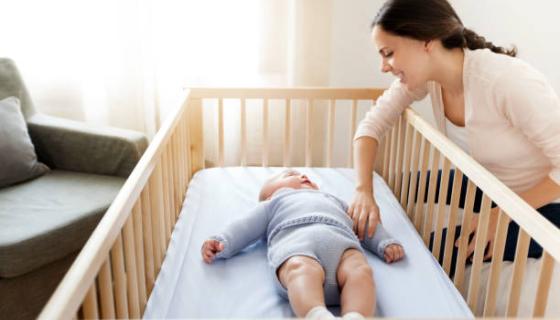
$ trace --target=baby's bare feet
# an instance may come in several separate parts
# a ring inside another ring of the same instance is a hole
[[[395,262],[403,258],[404,256],[404,250],[402,246],[398,244],[391,244],[386,247],[385,246],[384,254],[384,258],[387,263],[390,263]]]

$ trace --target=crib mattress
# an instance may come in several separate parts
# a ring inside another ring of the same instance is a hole
[[[200,248],[204,240],[216,233],[231,221],[246,213],[256,204],[260,186],[270,174],[283,170],[279,168],[234,167],[230,168],[215,168],[199,171],[191,180],[183,208],[172,235],[167,253],[145,311],[144,318],[186,318],[197,317],[212,318],[225,317],[266,318],[293,317],[289,303],[277,294],[267,263],[265,242],[260,241],[233,258],[226,260],[216,260],[211,266],[203,262],[200,253]],[[401,241],[406,251],[406,258],[396,263],[388,265],[368,251],[367,258],[374,271],[377,295],[377,305],[376,316],[389,317],[473,317],[466,303],[432,255],[427,249],[389,188],[379,175],[374,177],[374,188],[384,227]],[[325,191],[329,192],[348,202],[352,199],[355,179],[354,171],[350,169],[300,168]]]

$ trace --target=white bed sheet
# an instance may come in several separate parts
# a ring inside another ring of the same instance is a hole
[[[226,224],[249,211],[256,203],[259,189],[265,179],[282,168],[235,167],[231,168],[216,168],[199,171],[191,180],[181,214],[174,229],[166,256],[145,310],[144,318],[239,317],[268,318],[293,317],[289,303],[276,293],[272,277],[267,264],[265,243],[261,241],[231,259],[217,261],[211,265],[204,264],[200,255],[201,244],[209,236],[216,233]],[[376,316],[393,317],[420,317],[473,318],[472,314],[464,300],[425,246],[396,199],[380,176],[376,176],[374,180],[376,197],[384,226],[403,243],[406,253],[406,258],[389,266],[369,252],[367,257],[374,270],[377,295],[377,305]],[[355,177],[352,169],[300,168],[323,189],[349,202],[353,194]]]

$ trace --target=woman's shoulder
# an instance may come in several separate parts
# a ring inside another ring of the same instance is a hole
[[[475,50],[465,50],[465,78],[467,83],[472,86],[490,89],[497,87],[501,87],[501,84],[516,82],[523,83],[529,80],[546,81],[543,74],[526,62],[519,58],[493,52],[489,49],[479,49]]]

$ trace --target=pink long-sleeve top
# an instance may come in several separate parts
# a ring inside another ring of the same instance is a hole
[[[554,182],[560,185],[560,100],[544,76],[522,60],[501,54],[496,54],[487,49],[465,50],[463,74],[465,117],[465,127],[467,131],[468,153],[481,164],[515,192],[522,192],[534,186],[548,175]],[[430,81],[423,87],[410,91],[397,80],[377,100],[360,124],[353,139],[368,136],[380,141],[386,131],[392,127],[402,112],[414,101],[423,99],[426,95],[430,95],[437,128],[446,135],[445,116],[440,84]]]

